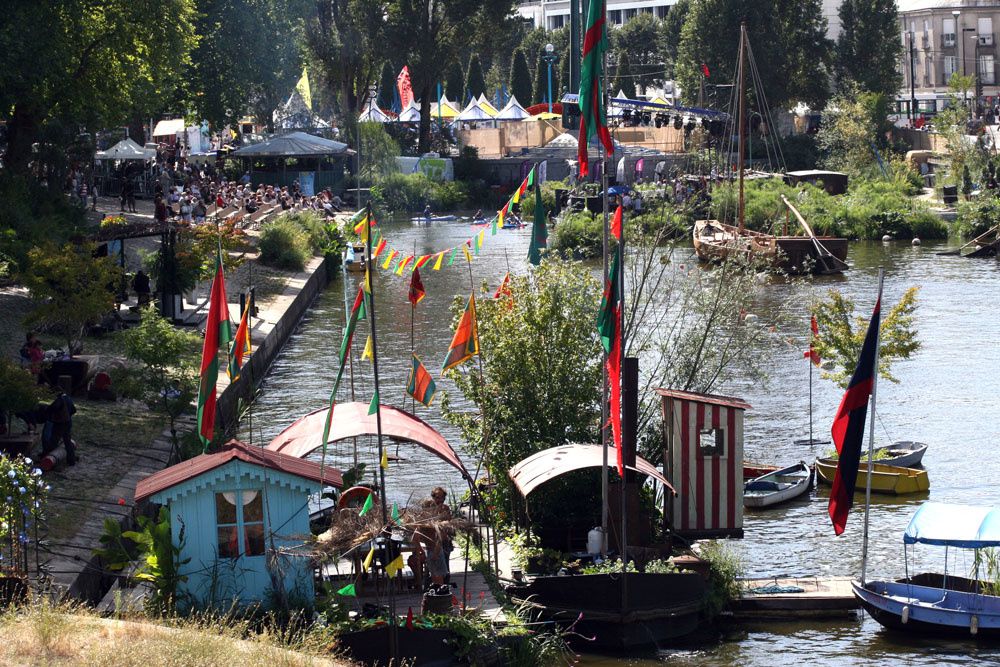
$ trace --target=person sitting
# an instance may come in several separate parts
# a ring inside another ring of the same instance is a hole
[[[199,196],[196,200],[192,208],[192,218],[195,223],[201,223],[205,221],[207,214],[207,209],[203,200]]]
[[[423,217],[429,220],[432,216],[432,210],[430,204],[427,204],[423,212]]]
[[[482,209],[477,209],[477,210],[473,217],[473,221],[480,222],[484,221],[485,219],[483,214]]]
[[[150,277],[141,269],[139,269],[133,279],[132,284],[133,289],[136,293],[139,307],[143,307],[149,304],[151,291],[150,286]]]

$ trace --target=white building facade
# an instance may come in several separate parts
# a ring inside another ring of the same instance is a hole
[[[534,26],[550,30],[556,30],[568,25],[570,21],[570,0],[522,0],[516,10],[524,18],[532,21]],[[670,7],[676,4],[677,0],[607,0],[607,18],[609,25],[621,25],[641,13],[648,13],[660,19],[667,17]],[[581,0],[581,16],[584,12],[585,0]]]
[[[976,76],[983,106],[992,107],[997,103],[998,81],[996,70],[997,46],[997,30],[1000,25],[1000,0],[899,0],[900,39],[904,47],[899,69],[903,76],[903,86],[896,98],[897,110],[904,115],[909,114],[911,95],[916,99],[916,112],[920,115],[929,115],[941,110],[949,94],[949,80],[954,73]]]

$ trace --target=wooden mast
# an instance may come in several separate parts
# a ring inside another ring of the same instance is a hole
[[[739,188],[738,201],[738,228],[741,235],[745,230],[744,178],[745,154],[745,109],[746,95],[744,90],[745,82],[745,66],[746,26],[744,21],[740,29],[740,35],[737,94],[739,98],[738,111],[739,115],[738,136],[738,171]]]

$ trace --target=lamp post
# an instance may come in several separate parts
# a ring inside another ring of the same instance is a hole
[[[548,68],[547,72],[548,78],[548,111],[551,115],[553,106],[552,95],[552,72],[553,64],[558,60],[558,56],[554,52],[554,45],[548,42],[545,46],[545,52],[542,57]]]

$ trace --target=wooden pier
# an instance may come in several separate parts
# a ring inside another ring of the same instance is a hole
[[[850,577],[748,579],[741,582],[743,591],[740,597],[730,603],[729,610],[733,618],[742,619],[779,618],[823,618],[852,616],[861,607],[852,592]]]

